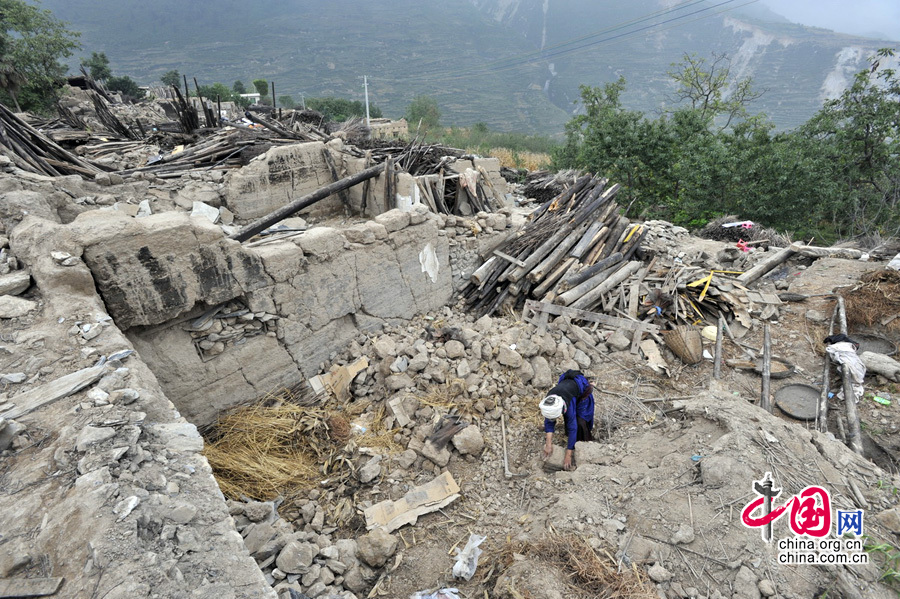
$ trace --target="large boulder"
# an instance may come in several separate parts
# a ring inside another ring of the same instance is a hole
[[[382,528],[377,528],[362,536],[357,540],[358,548],[358,556],[363,562],[372,567],[380,567],[384,565],[396,551],[398,544],[397,538],[387,532]]]

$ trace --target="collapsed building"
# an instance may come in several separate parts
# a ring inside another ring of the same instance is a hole
[[[250,123],[223,122],[179,97],[165,106],[112,104],[95,92],[74,92],[53,122],[2,111],[0,201],[0,420],[0,532],[0,587],[10,596],[123,597],[324,597],[403,596],[456,585],[469,596],[561,596],[574,586],[584,593],[616,588],[627,596],[722,597],[891,596],[879,562],[805,567],[780,563],[777,549],[739,522],[754,482],[770,471],[787,496],[815,483],[829,488],[834,506],[867,510],[866,535],[888,546],[900,531],[891,443],[867,440],[881,452],[874,462],[845,446],[854,424],[834,398],[829,412],[798,425],[757,406],[757,372],[808,383],[823,375],[812,337],[827,330],[835,287],[857,284],[878,264],[881,288],[897,289],[891,270],[875,261],[891,252],[788,245],[752,252],[728,242],[697,239],[666,222],[631,222],[618,214],[615,183],[589,175],[535,176],[526,187],[508,184],[497,160],[421,143],[369,142],[359,124],[328,132],[306,114],[247,116]],[[585,371],[602,397],[597,442],[577,444],[575,472],[542,472],[535,403],[566,368]],[[240,409],[287,409],[286,445],[317,444],[313,471],[283,473],[303,491],[228,477],[236,457],[222,457],[223,440],[262,415]],[[487,535],[487,565],[454,582],[451,557],[475,533]],[[900,377],[886,351],[873,346],[869,366],[885,389]],[[594,578],[572,579],[565,572],[573,546],[598,561]],[[782,321],[771,349],[791,361],[758,363],[764,324]],[[888,293],[887,314],[868,324],[896,339],[896,297]],[[865,413],[889,436],[897,431],[888,407]],[[723,351],[723,326],[706,342],[698,331],[722,318],[732,344]],[[764,288],[750,288],[771,272]]]

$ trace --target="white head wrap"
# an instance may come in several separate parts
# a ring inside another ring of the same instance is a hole
[[[540,410],[543,416],[547,419],[553,420],[561,416],[565,408],[565,402],[559,395],[549,395],[540,402]]]

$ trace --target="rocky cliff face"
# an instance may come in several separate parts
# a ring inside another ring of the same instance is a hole
[[[627,81],[626,106],[652,114],[666,105],[672,86],[665,73],[687,53],[710,59],[714,53],[730,57],[733,75],[738,78],[752,77],[756,88],[768,91],[751,109],[767,113],[780,128],[790,128],[806,121],[827,99],[837,96],[849,85],[855,73],[867,67],[867,58],[891,42],[860,38],[788,23],[771,13],[731,11],[725,12],[711,4],[681,8],[665,0],[640,0],[625,7],[582,0],[552,3],[547,0],[471,0],[473,4],[490,18],[524,36],[546,68],[545,93],[556,106],[571,111],[580,84],[601,85],[624,75]]]

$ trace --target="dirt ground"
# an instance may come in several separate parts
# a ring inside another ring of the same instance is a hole
[[[514,597],[597,596],[566,585],[568,574],[532,555],[516,554],[516,567],[533,575],[518,577],[518,587],[498,584],[496,555],[515,541],[535,542],[552,533],[572,533],[615,560],[618,567],[661,565],[672,575],[658,589],[671,597],[759,597],[771,588],[775,597],[889,596],[893,593],[877,581],[882,574],[881,565],[847,567],[851,576],[837,567],[779,566],[775,550],[740,523],[740,509],[752,498],[751,483],[771,470],[777,483],[794,493],[808,484],[832,485],[833,500],[854,507],[847,482],[848,470],[858,477],[865,496],[879,509],[896,504],[896,452],[900,446],[895,413],[899,396],[895,385],[867,378],[867,391],[895,399],[885,407],[866,397],[858,406],[868,445],[881,448],[874,460],[885,472],[837,447],[821,448],[822,438],[813,436],[814,423],[797,421],[776,409],[772,419],[749,407],[759,401],[761,378],[756,372],[725,367],[722,380],[713,381],[711,361],[674,368],[672,378],[659,377],[629,352],[617,352],[587,371],[597,390],[597,429],[602,458],[581,464],[574,472],[546,473],[541,466],[542,422],[535,407],[539,397],[497,397],[509,417],[509,468],[523,477],[504,478],[500,422],[488,419],[480,424],[488,445],[480,461],[453,456],[448,467],[462,488],[462,498],[447,508],[421,518],[416,525],[399,530],[401,542],[394,569],[377,588],[377,593],[401,598],[426,588],[458,587],[463,597]],[[826,326],[820,315],[831,316],[834,288],[854,283],[873,265],[851,260],[821,259],[810,264],[793,263],[759,286],[774,291],[774,282],[783,277],[790,281],[789,291],[814,296],[802,302],[785,303],[771,326],[773,355],[789,360],[797,369],[791,377],[772,381],[772,392],[789,383],[821,384]],[[470,582],[452,579],[453,554],[473,533],[487,537],[479,570]],[[658,588],[642,573],[634,596],[656,596]],[[741,342],[761,353],[762,326],[755,326]],[[837,433],[836,421],[843,403],[833,398],[829,430]],[[742,350],[726,341],[725,358],[742,358]],[[867,535],[893,539],[871,520]]]

